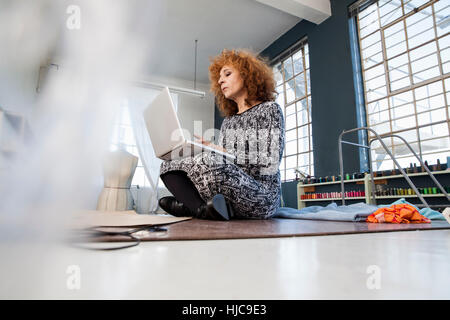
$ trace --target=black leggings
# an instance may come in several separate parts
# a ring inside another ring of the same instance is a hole
[[[200,206],[205,204],[205,201],[201,198],[199,193],[192,181],[188,178],[186,172],[179,170],[175,170],[164,173],[160,177],[167,188],[179,202],[182,202],[187,208],[193,212],[195,212]]]

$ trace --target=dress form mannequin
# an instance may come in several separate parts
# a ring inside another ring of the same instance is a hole
[[[133,199],[130,190],[132,179],[138,162],[138,158],[123,149],[118,149],[120,150],[109,152],[104,161],[103,167],[104,171],[104,188],[100,194],[97,206],[97,210],[108,211],[116,211],[133,210]]]

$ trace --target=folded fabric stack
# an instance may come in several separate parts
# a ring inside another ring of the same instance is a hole
[[[415,207],[409,204],[405,203],[399,204],[394,204],[389,207],[384,207],[380,208],[371,214],[367,217],[366,222],[375,223],[431,223],[431,220],[421,215]]]

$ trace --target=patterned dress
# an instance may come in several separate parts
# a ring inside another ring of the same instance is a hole
[[[177,170],[185,171],[196,187],[201,197],[205,202],[220,192],[231,203],[236,218],[255,219],[267,219],[274,215],[280,205],[281,185],[279,166],[283,154],[285,138],[284,119],[280,106],[276,102],[268,101],[254,106],[240,114],[231,115],[225,118],[221,126],[218,144],[226,149],[228,153],[235,155],[237,159],[231,160],[212,152],[204,152],[191,157],[180,159],[164,161],[161,165],[161,175],[167,172]]]

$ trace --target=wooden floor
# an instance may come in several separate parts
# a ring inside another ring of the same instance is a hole
[[[450,225],[445,221],[434,221],[430,224],[378,224],[362,222],[323,221],[288,219],[276,219],[266,220],[243,220],[217,221],[194,219],[176,223],[170,225],[162,226],[166,231],[153,232],[147,231],[141,231],[133,234],[143,241],[168,240],[204,240],[265,238],[315,236],[366,233],[405,231],[450,229]],[[103,241],[130,241],[129,237],[112,236],[110,237],[104,237],[97,239]]]

